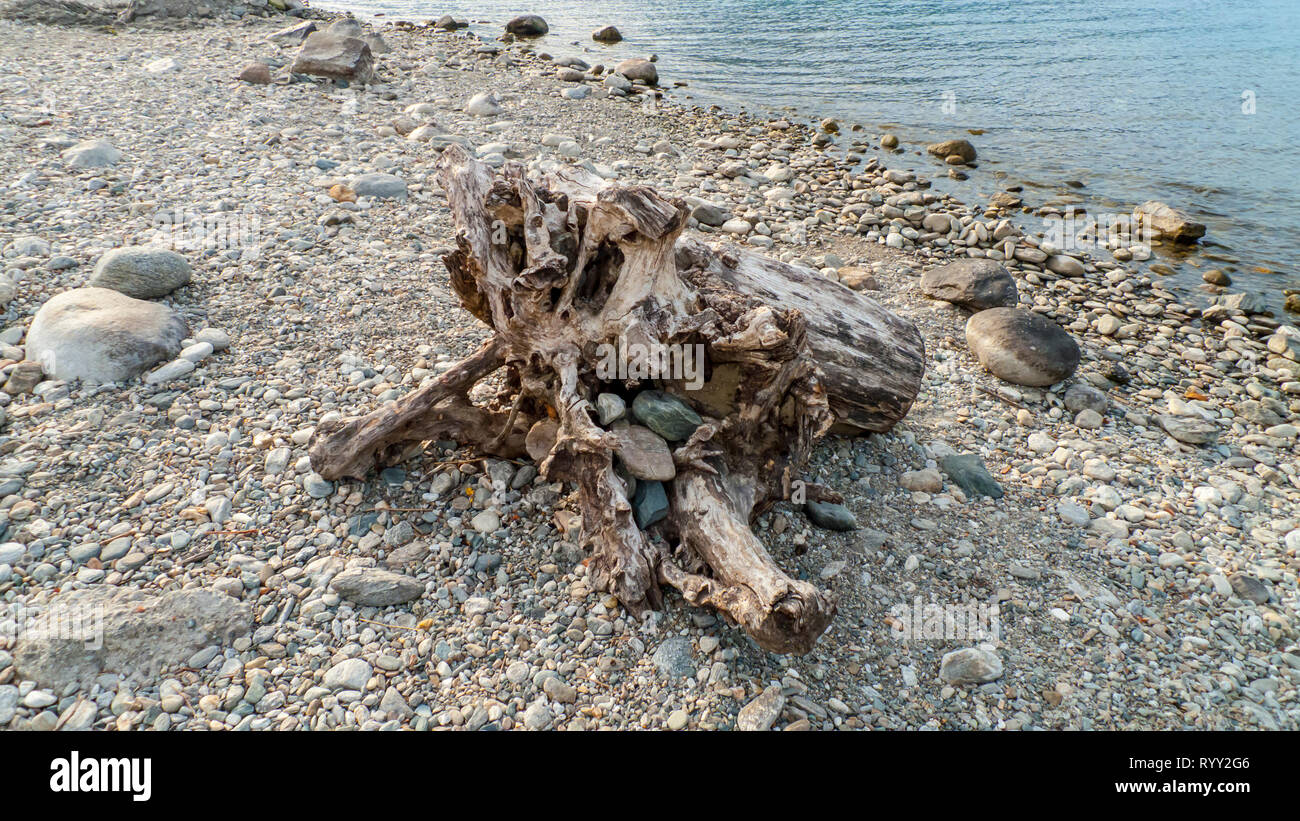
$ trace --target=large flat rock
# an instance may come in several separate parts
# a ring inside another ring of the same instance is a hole
[[[47,375],[60,379],[80,379],[96,383],[128,381],[153,365],[174,356],[188,334],[188,325],[182,317],[166,305],[132,298],[112,289],[87,287],[65,291],[48,300],[37,312],[27,336],[26,359],[41,363]]]
[[[140,681],[157,675],[160,670],[180,665],[201,649],[230,642],[249,631],[252,615],[248,605],[222,593],[205,589],[187,589],[161,593],[99,585],[57,594],[43,608],[27,610],[29,629],[21,631],[13,652],[14,665],[21,679],[31,679],[46,687],[61,689],[71,683],[84,685],[103,672],[114,672]]]

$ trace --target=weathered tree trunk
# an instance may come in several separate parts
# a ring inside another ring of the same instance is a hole
[[[483,348],[424,388],[364,416],[320,426],[310,449],[313,466],[326,478],[361,477],[376,465],[392,462],[414,443],[449,436],[495,455],[519,455],[532,426],[555,425],[555,441],[539,462],[543,476],[576,484],[593,581],[635,614],[661,604],[661,585],[671,585],[692,603],[716,608],[772,652],[807,652],[835,614],[834,597],[781,571],[749,528],[753,518],[775,502],[789,498],[814,443],[838,420],[854,430],[886,430],[906,412],[919,387],[923,350],[916,329],[864,297],[807,271],[743,252],[719,254],[696,242],[678,239],[686,223],[685,205],[642,186],[610,185],[572,166],[552,171],[536,186],[518,164],[508,164],[498,176],[454,145],[442,155],[440,178],[458,229],[458,248],[443,259],[463,306],[495,331]],[[631,398],[648,387],[663,390],[698,411],[702,422],[673,449],[665,519],[638,527],[625,476],[615,458],[618,437],[593,419],[593,401],[603,391]],[[606,351],[636,347],[704,350],[704,379],[688,380],[682,373],[610,374],[601,364]],[[504,367],[499,393],[482,407],[470,402],[469,388]],[[808,485],[809,498],[835,499],[831,491]]]
[[[682,237],[677,244],[678,269],[702,269],[705,275],[770,305],[799,309],[807,322],[809,346],[821,372],[836,420],[832,433],[886,432],[907,413],[917,393],[924,370],[924,343],[916,326],[855,291],[826,279],[820,273],[743,249],[726,248],[720,253],[694,238]]]

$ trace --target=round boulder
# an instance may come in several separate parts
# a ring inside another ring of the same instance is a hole
[[[966,334],[968,346],[984,367],[996,376],[1014,384],[1039,387],[1055,384],[1071,376],[1079,365],[1081,353],[1076,341],[1057,324],[1035,312],[1018,308],[998,307],[976,313],[967,321]]]
[[[923,275],[920,284],[922,292],[927,296],[961,305],[978,311],[991,308],[1014,306],[1018,304],[1018,289],[1012,276],[1004,267],[993,260],[982,258],[972,258],[959,260],[931,269]]]
[[[80,379],[91,382],[121,382],[131,379],[156,363],[175,356],[188,334],[187,324],[181,316],[165,305],[133,298],[108,288],[86,287],[66,291],[51,298],[36,313],[27,336],[26,357],[41,364],[47,375],[59,379]]]
[[[545,20],[540,16],[531,14],[524,14],[511,19],[504,27],[507,32],[518,37],[538,37],[548,33],[549,28]]]
[[[184,256],[169,249],[156,246],[133,246],[114,249],[101,256],[87,282],[87,287],[112,289],[135,299],[152,299],[166,295],[191,282],[191,266]]]
[[[952,156],[956,156],[966,163],[974,162],[976,155],[975,149],[969,141],[962,139],[955,139],[928,145],[926,150],[932,155],[946,160]]]
[[[598,42],[609,44],[620,42],[623,38],[620,31],[615,26],[605,26],[593,32],[592,39]]]
[[[658,81],[657,68],[653,62],[643,59],[630,59],[621,62],[617,65],[615,71],[632,81],[650,85],[657,85]]]

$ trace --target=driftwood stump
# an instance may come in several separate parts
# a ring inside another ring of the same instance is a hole
[[[310,447],[311,464],[325,478],[362,477],[377,466],[396,461],[413,443],[449,437],[493,456],[518,457],[540,440],[539,469],[546,478],[576,484],[591,578],[635,614],[660,606],[665,583],[693,604],[716,608],[771,652],[809,652],[835,613],[834,597],[781,571],[749,527],[756,515],[799,489],[808,499],[838,501],[836,493],[798,480],[815,441],[837,423],[845,430],[885,431],[906,413],[920,385],[924,348],[916,328],[871,301],[815,273],[743,251],[717,251],[680,235],[688,220],[684,203],[643,186],[610,184],[576,167],[556,167],[535,184],[515,162],[495,173],[452,145],[440,161],[440,179],[458,230],[458,248],[443,258],[463,306],[495,331],[481,349],[426,386],[371,413],[320,426]],[[671,448],[670,478],[662,483],[669,510],[663,519],[638,527],[628,489],[632,482],[617,455],[621,422],[598,425],[593,404],[601,392],[632,400],[647,388],[662,391],[699,414]],[[609,351],[662,352],[651,372],[608,369]],[[492,400],[477,406],[468,397],[472,386],[504,367],[503,386]],[[694,351],[704,354],[691,375],[665,365]]]

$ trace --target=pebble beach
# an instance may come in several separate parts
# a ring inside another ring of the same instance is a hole
[[[1245,292],[1192,304],[1125,263],[1151,252],[1123,235],[1104,255],[1064,249],[1013,224],[1023,204],[1013,191],[973,204],[931,191],[930,178],[982,172],[957,144],[902,161],[890,136],[834,121],[783,119],[684,105],[671,94],[670,65],[600,66],[444,26],[387,23],[365,31],[375,63],[367,83],[294,71],[305,19],[325,29],[329,13],[286,15],[264,2],[215,17],[73,28],[0,19],[0,729],[138,730],[474,730],[1299,729],[1300,330]],[[837,595],[838,615],[809,655],[765,653],[742,631],[668,593],[664,609],[640,621],[587,581],[570,487],[545,481],[532,463],[479,458],[454,442],[440,442],[360,482],[329,482],[313,471],[306,449],[321,422],[369,411],[426,383],[477,348],[489,331],[456,302],[441,261],[455,234],[435,170],[441,149],[455,142],[490,166],[576,164],[613,182],[648,185],[686,200],[692,237],[741,245],[815,269],[915,323],[926,341],[926,377],[910,414],[888,434],[824,439],[806,476],[843,494],[854,530],[819,528],[798,505],[780,504],[753,525],[779,565]],[[104,617],[97,649],[22,630],[23,614],[89,606]],[[915,635],[912,614],[932,605],[977,609],[997,626],[991,636]],[[88,360],[77,323],[98,312],[104,340],[130,335],[105,362]],[[75,369],[124,369],[110,380],[69,377]]]

